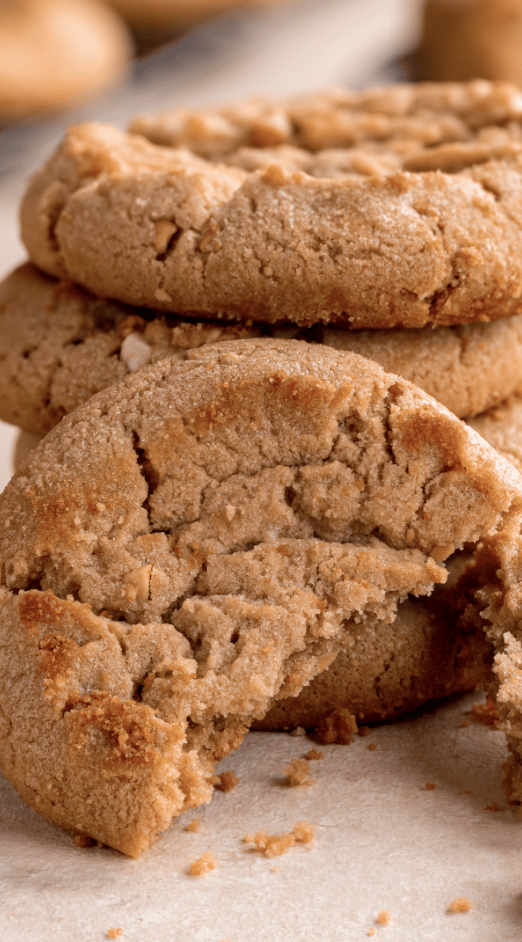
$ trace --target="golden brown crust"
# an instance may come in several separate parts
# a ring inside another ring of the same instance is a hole
[[[238,746],[252,718],[262,718],[273,699],[293,696],[332,661],[349,626],[371,619],[390,624],[398,604],[410,594],[425,595],[448,576],[441,562],[455,549],[495,530],[522,500],[521,480],[478,436],[413,386],[358,356],[295,341],[243,340],[195,349],[181,366],[165,360],[98,394],[64,420],[44,439],[0,498],[0,637],[4,655],[0,669],[0,757],[3,770],[25,799],[57,824],[137,855],[183,810],[210,800],[216,761]]]
[[[181,314],[217,315],[275,322],[285,319],[306,326],[321,322],[355,328],[417,327],[499,319],[522,311],[522,232],[520,226],[522,151],[520,93],[513,87],[480,82],[462,86],[405,88],[319,99],[288,110],[265,121],[266,136],[250,138],[263,124],[263,107],[229,131],[226,116],[216,115],[218,127],[225,121],[224,143],[214,129],[200,132],[205,157],[187,149],[198,116],[184,119],[175,148],[163,147],[101,125],[82,125],[71,129],[59,149],[32,181],[22,207],[22,234],[32,260],[47,272],[76,281],[101,296]],[[246,151],[240,145],[242,136],[255,145]],[[146,130],[143,120],[135,129]]]

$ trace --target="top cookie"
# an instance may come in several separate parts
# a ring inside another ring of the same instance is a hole
[[[389,624],[401,599],[428,593],[448,575],[442,563],[457,548],[495,530],[522,500],[520,477],[478,436],[415,387],[358,356],[298,341],[259,340],[229,341],[192,351],[184,364],[165,360],[98,394],[64,420],[43,441],[0,497],[0,640],[4,654],[0,663],[0,753],[1,767],[26,801],[64,828],[81,831],[137,856],[182,810],[210,799],[214,762],[238,745],[252,718],[263,716],[274,698],[292,696],[334,659],[344,632],[368,617]]]
[[[136,305],[191,315],[227,316],[273,322],[288,320],[305,326],[320,322],[359,328],[416,327],[497,319],[522,311],[522,237],[520,205],[522,194],[522,97],[513,86],[474,81],[467,85],[400,86],[354,95],[339,93],[277,109],[264,103],[215,113],[178,115],[134,123],[133,129],[175,147],[155,145],[138,136],[93,123],[72,128],[57,151],[31,183],[22,206],[22,235],[33,262],[49,273],[72,280],[100,295]]]

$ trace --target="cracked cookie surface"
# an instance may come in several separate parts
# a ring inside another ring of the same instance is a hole
[[[280,107],[264,103],[210,113],[186,113],[135,122],[133,134],[124,134],[106,125],[86,124],[70,129],[62,144],[31,183],[22,206],[22,235],[32,260],[47,273],[73,280],[102,297],[114,297],[122,302],[195,316],[224,316],[273,322],[288,320],[306,326],[319,322],[355,328],[417,327],[499,319],[522,311],[522,170],[521,93],[513,86],[477,81],[463,85],[395,86],[354,95],[342,92]],[[162,144],[149,143],[144,133]]]
[[[460,417],[469,417],[501,402],[522,383],[522,315],[491,323],[396,331],[347,331],[340,328],[277,329],[268,325],[195,321],[98,298],[69,282],[59,282],[26,263],[0,283],[0,418],[33,433],[46,433],[64,416],[97,392],[142,367],[171,355],[182,361],[191,349],[228,339],[255,337],[263,334],[288,335],[358,353],[376,361],[387,371],[396,373],[415,383]]]
[[[180,813],[211,798],[215,762],[236,747],[253,719],[262,718],[273,701],[293,695],[333,661],[349,628],[368,620],[392,623],[398,604],[410,595],[425,595],[447,580],[445,560],[458,548],[496,530],[522,500],[520,477],[469,429],[414,386],[360,357],[293,340],[235,340],[193,350],[181,366],[165,360],[98,394],[66,418],[45,438],[0,498],[0,642],[3,652],[0,679],[0,757],[3,771],[27,802],[62,827],[89,835],[136,856]]]

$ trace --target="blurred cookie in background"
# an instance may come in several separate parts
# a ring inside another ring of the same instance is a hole
[[[286,2],[296,2],[296,0],[106,0],[127,22],[133,31],[136,39],[138,54],[142,53],[163,42],[167,41],[175,35],[206,19],[242,6],[257,7],[267,7]]]
[[[411,65],[416,77],[439,81],[463,81],[476,78],[508,81],[522,86],[522,0],[427,0],[423,12],[422,35],[420,46],[411,58]]]
[[[121,77],[125,72],[132,50],[131,42],[126,26],[114,12],[100,0],[0,0],[0,125],[42,112],[59,110],[77,100],[99,92]]]

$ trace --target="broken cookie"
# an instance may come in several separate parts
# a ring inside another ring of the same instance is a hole
[[[238,746],[252,719],[261,719],[275,700],[293,696],[333,661],[349,628],[370,618],[389,625],[399,604],[410,595],[426,595],[448,578],[444,562],[455,550],[483,539],[510,552],[522,495],[519,475],[467,427],[415,387],[358,356],[295,341],[254,339],[211,345],[190,352],[184,364],[164,360],[99,393],[67,418],[43,440],[0,498],[0,635],[4,655],[0,669],[0,759],[3,771],[27,803],[68,831],[87,835],[137,857],[176,816],[211,799],[216,761]]]

